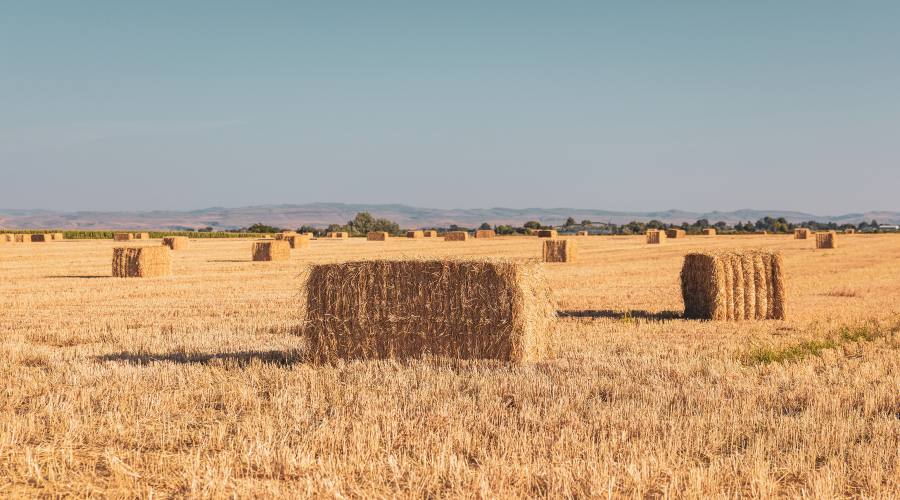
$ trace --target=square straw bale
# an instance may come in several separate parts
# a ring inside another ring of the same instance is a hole
[[[155,246],[151,247],[118,247],[113,249],[112,272],[113,277],[158,277],[171,275],[171,256],[169,248],[165,246]]]
[[[291,253],[291,247],[288,241],[282,240],[271,240],[267,241],[257,241],[253,243],[252,250],[252,261],[276,261],[289,260]]]
[[[749,320],[784,319],[786,307],[783,260],[780,253],[761,250],[744,250],[740,251],[723,251],[693,252],[685,256],[681,274],[682,294],[685,307],[685,317],[691,319],[722,320]]]
[[[543,242],[543,262],[549,262],[556,263],[575,262],[577,255],[577,246],[576,241],[572,240],[558,239],[548,239]]]

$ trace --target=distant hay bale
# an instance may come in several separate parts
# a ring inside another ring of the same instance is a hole
[[[804,240],[808,238],[810,234],[810,230],[807,228],[796,228],[794,231],[794,238],[797,239],[802,239]]]
[[[445,241],[467,241],[469,237],[469,233],[465,231],[450,231],[445,233],[444,237]]]
[[[275,239],[278,240],[285,240],[288,238],[286,237],[297,235],[298,233],[294,231],[282,231],[282,232],[275,234]]]
[[[165,246],[155,246],[153,247],[118,247],[113,249],[112,272],[113,277],[154,277],[167,276],[171,274],[171,260],[170,249]]]
[[[14,237],[14,241],[17,243],[31,243],[32,239],[30,234],[15,234]]]
[[[406,237],[412,239],[419,239],[424,238],[424,232],[420,230],[412,230],[406,232]]]
[[[0,237],[1,238],[6,242],[15,242],[15,235],[13,234],[8,233],[1,236]]]
[[[848,228],[844,230],[844,234],[855,234],[855,229],[849,228]]]
[[[144,232],[142,233],[134,233],[133,237],[137,240],[146,240],[150,239],[150,237],[149,233]]]
[[[252,252],[252,261],[274,261],[289,260],[291,253],[291,247],[288,241],[282,240],[272,240],[268,241],[257,241],[253,243]]]
[[[475,237],[477,239],[481,239],[494,238],[496,235],[495,231],[491,229],[485,230],[480,229],[476,230]]]
[[[581,230],[583,231],[579,231],[575,234],[578,236],[587,236],[589,235],[588,231],[587,231]]]
[[[327,237],[331,239],[345,239],[349,238],[349,233],[347,232],[329,232],[328,234],[327,232]]]
[[[543,258],[544,262],[558,263],[575,262],[577,254],[577,248],[576,241],[572,240],[558,239],[549,239],[543,242]]]
[[[703,228],[701,231],[702,235],[709,236],[716,236],[718,231],[714,228]]]
[[[162,244],[167,247],[174,251],[177,250],[184,250],[188,248],[189,244],[189,238],[182,236],[168,236],[162,238]]]
[[[113,240],[116,241],[129,241],[134,239],[134,235],[131,233],[114,233],[113,236]]]
[[[550,351],[550,337],[555,328],[556,308],[542,267],[534,262],[523,263],[497,260],[373,260],[316,265],[311,268],[306,283],[306,319],[303,331],[313,360],[327,364],[340,359],[364,359],[417,358],[429,355],[468,359],[492,359],[520,362],[546,358]]]
[[[367,233],[367,241],[387,241],[389,238],[389,233],[382,231],[373,231]]]
[[[646,240],[647,244],[660,244],[666,240],[667,236],[666,232],[660,230],[652,229],[646,231]]]
[[[64,234],[60,232],[55,232],[57,233],[50,233],[50,239],[53,241],[60,241],[64,239]]]
[[[424,230],[422,231],[424,239],[425,238],[437,238],[438,234],[439,233],[435,230]]]
[[[836,248],[836,231],[827,231],[825,232],[818,232],[815,234],[816,238],[816,248],[823,249],[831,249]]]
[[[760,250],[744,250],[740,251],[718,251],[689,253],[685,257],[681,274],[682,295],[685,307],[685,317],[691,319],[724,320],[744,320],[785,319],[785,290],[783,261],[780,253]]]
[[[557,230],[551,229],[541,229],[536,231],[537,237],[542,238],[555,238],[559,236]]]
[[[30,237],[31,242],[44,242],[51,241],[52,237],[50,235],[46,234],[31,234]]]
[[[309,244],[310,238],[307,236],[299,234],[289,235],[285,236],[284,240],[288,243],[291,249],[296,249],[301,248]]]
[[[672,228],[666,230],[665,233],[667,238],[675,239],[676,238],[682,238],[686,237],[686,232],[684,229]]]

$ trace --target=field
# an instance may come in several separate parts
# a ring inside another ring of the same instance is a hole
[[[304,361],[304,340],[291,333],[303,314],[299,278],[303,264],[377,256],[496,256],[540,258],[541,241],[524,237],[462,242],[394,239],[384,242],[315,240],[284,262],[250,262],[250,240],[199,240],[174,255],[173,277],[148,279],[110,278],[113,241],[70,241],[0,246],[0,386],[0,496],[126,496],[523,497],[894,496],[900,487],[900,238],[891,235],[840,235],[838,248],[826,251],[787,236],[694,236],[646,246],[643,237],[580,237],[578,263],[546,264],[561,318],[554,359],[522,365],[440,359],[317,366]],[[735,323],[683,321],[679,277],[683,255],[692,248],[781,248],[787,265],[788,320]]]

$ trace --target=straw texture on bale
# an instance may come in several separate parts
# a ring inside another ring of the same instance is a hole
[[[660,230],[648,230],[646,233],[646,240],[647,244],[660,244],[665,241],[667,236],[665,232]]]
[[[685,317],[691,319],[724,320],[748,320],[785,319],[785,290],[783,260],[780,253],[760,250],[722,251],[688,253],[685,257],[681,274],[682,293],[685,309]]]
[[[163,237],[162,242],[163,245],[166,246],[172,250],[183,250],[188,248],[189,244],[189,238],[182,236],[169,236],[167,237]]]
[[[113,249],[112,272],[113,277],[152,277],[167,276],[171,274],[171,257],[169,248],[165,246],[154,246],[152,247],[118,247]]]
[[[134,239],[141,240],[146,240],[150,239],[150,237],[149,233],[144,232],[142,233],[134,233]]]
[[[413,230],[411,231],[407,231],[406,236],[408,238],[413,239],[417,239],[424,238],[424,232],[420,230]]]
[[[665,232],[667,238],[682,238],[686,237],[686,231],[683,229],[676,229],[667,229]]]
[[[550,239],[543,242],[543,258],[544,262],[561,263],[576,261],[577,251],[577,245],[574,240],[554,239]]]
[[[469,359],[495,359],[518,362],[540,359],[549,356],[550,338],[554,331],[556,310],[544,272],[539,264],[496,260],[374,260],[314,265],[309,272],[306,285],[306,319],[303,332],[308,341],[312,358],[319,362],[333,362],[339,359],[374,359],[420,357],[430,355]]]
[[[50,233],[50,239],[54,241],[60,241],[64,239],[64,237],[63,233],[59,232],[55,233]]]
[[[276,234],[275,237],[276,240],[286,240],[288,236],[293,236],[299,234],[294,231],[284,231]]]
[[[701,231],[702,235],[709,236],[713,236],[717,235],[717,230],[714,228],[703,228]]]
[[[15,242],[15,235],[13,234],[5,234],[1,236],[0,237],[6,242]]]
[[[469,237],[469,233],[465,231],[452,231],[445,233],[444,237],[445,241],[467,241]]]
[[[289,235],[285,236],[284,241],[287,241],[291,249],[295,249],[300,248],[309,244],[310,238],[306,236],[298,234],[293,235]]]
[[[816,248],[823,249],[831,249],[836,248],[836,231],[827,231],[825,232],[819,232],[815,234],[816,238]]]
[[[46,242],[51,240],[53,238],[49,235],[47,234],[31,234],[30,236],[31,242]]]
[[[542,238],[555,238],[559,235],[557,231],[552,229],[549,230],[543,229],[537,231],[537,237]]]
[[[805,228],[798,228],[794,230],[794,238],[797,239],[806,239],[809,237],[810,231],[809,229]]]
[[[16,243],[31,243],[32,239],[31,240],[31,235],[27,234],[17,234],[13,236]]]
[[[438,232],[435,230],[423,230],[423,237],[428,238],[435,238],[438,236]]]
[[[272,240],[270,241],[260,241],[254,242],[252,249],[252,261],[274,261],[289,260],[291,247],[287,240]]]
[[[475,236],[477,239],[488,238],[494,238],[496,235],[495,231],[491,229],[485,230],[478,229],[480,230],[476,230]]]
[[[588,231],[579,231],[575,234],[578,236],[587,236],[589,235]]]
[[[389,233],[382,231],[367,232],[367,241],[386,241],[389,237]]]
[[[333,239],[344,239],[349,238],[349,233],[345,232],[329,232],[328,234],[327,232],[327,237]]]
[[[113,238],[114,241],[128,241],[134,239],[134,235],[131,233],[114,233]]]

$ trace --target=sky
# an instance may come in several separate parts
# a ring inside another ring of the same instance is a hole
[[[432,208],[560,207],[647,211],[675,208],[698,211],[750,208],[805,211],[825,215],[900,208],[900,1],[558,1],[207,1],[57,1],[23,2],[0,0],[0,208],[67,210],[174,210],[308,202],[399,203]]]

